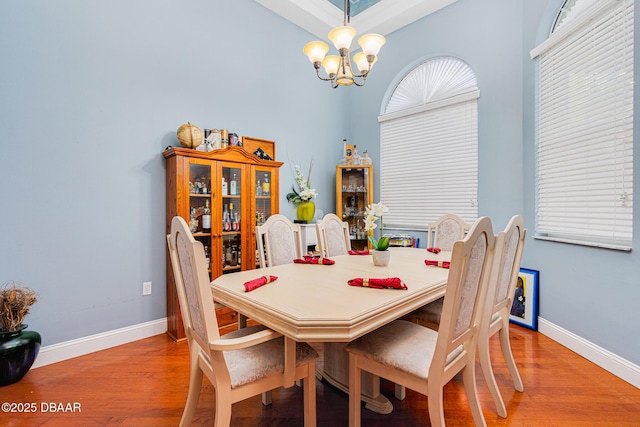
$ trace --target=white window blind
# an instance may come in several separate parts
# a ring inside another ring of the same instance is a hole
[[[633,159],[633,0],[577,0],[576,7],[584,1],[578,12],[564,25],[557,27],[548,40],[532,51],[532,57],[539,57],[539,69],[537,124],[538,128],[536,200],[537,210],[536,237],[576,243],[630,250],[632,237]]]
[[[380,117],[381,127],[381,200],[390,210],[384,216],[385,227],[393,229],[405,229],[418,230],[425,229],[430,222],[447,213],[455,213],[471,223],[477,218],[478,159],[477,100],[479,94],[474,73],[464,62],[456,58],[440,57],[428,61],[415,68],[401,81],[387,105],[386,114]]]

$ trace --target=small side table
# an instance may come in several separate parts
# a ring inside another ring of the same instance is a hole
[[[318,243],[316,231],[316,224],[315,223],[311,224],[299,224],[301,228],[301,237],[303,250],[308,251],[315,252],[316,248],[315,247]]]

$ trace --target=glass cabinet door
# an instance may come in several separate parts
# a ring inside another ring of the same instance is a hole
[[[256,170],[255,177],[256,180],[255,185],[256,211],[255,225],[262,225],[272,213],[271,192],[271,186],[272,180],[271,171],[260,170]]]
[[[256,226],[262,225],[275,211],[273,207],[272,178],[272,171],[269,169],[262,169],[256,168],[255,173],[255,214],[254,231]],[[253,240],[253,246],[256,247],[255,254],[255,265],[257,269],[259,266],[259,250],[265,251],[265,248],[257,248],[257,240],[254,235]]]
[[[223,166],[221,179],[222,183],[221,194],[220,212],[222,235],[222,254],[221,258],[223,274],[233,271],[239,271],[242,267],[242,233],[243,207],[242,202],[243,200],[242,189],[243,170],[239,164],[237,167],[232,167]]]
[[[337,203],[336,210],[337,214],[341,216],[342,220],[348,223],[351,244],[354,249],[363,249],[368,248],[369,244],[367,237],[364,220],[366,215],[365,211],[367,206],[372,203],[372,166],[337,166],[336,187]]]
[[[210,162],[205,162],[201,163],[194,161],[189,163],[189,226],[194,238],[203,244],[207,262],[207,268],[211,273],[211,260],[212,210],[212,196],[211,185],[212,179]]]

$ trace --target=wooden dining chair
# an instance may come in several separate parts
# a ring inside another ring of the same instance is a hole
[[[196,409],[205,374],[215,389],[215,427],[229,427],[231,420],[232,404],[237,402],[284,385],[284,336],[260,325],[245,328],[220,336],[214,306],[203,246],[201,242],[194,239],[184,219],[176,216],[171,221],[171,234],[167,236],[168,246],[190,354],[190,378],[188,396],[179,426],[190,426]],[[296,343],[296,359],[295,380],[303,379],[304,425],[310,427],[316,426],[316,400],[315,365],[319,354],[305,343]]]
[[[285,264],[293,263],[295,258],[301,258],[304,253],[302,248],[301,233],[301,227],[297,224],[293,224],[286,216],[279,214],[273,214],[261,225],[256,227],[256,232],[257,248],[259,255],[259,264],[260,268]],[[272,404],[272,395],[270,391],[262,393],[262,402],[264,406]],[[239,312],[238,321],[239,328],[245,328],[248,322],[248,317]]]
[[[356,427],[361,425],[361,375],[363,370],[428,396],[428,412],[432,427],[445,426],[443,404],[443,387],[455,376],[461,372],[467,398],[476,426],[486,426],[477,393],[475,373],[475,359],[480,322],[490,285],[489,276],[494,254],[495,240],[490,219],[484,216],[476,221],[465,238],[454,243],[439,332],[404,320],[396,320],[351,342],[347,347],[349,354],[349,427]]]
[[[275,266],[284,264],[293,263],[294,258],[301,258],[304,254],[302,247],[301,234],[300,226],[291,222],[286,216],[279,214],[273,214],[262,225],[256,226],[257,249],[259,254],[259,263],[261,268],[268,266]]]
[[[499,332],[499,340],[503,356],[514,384],[514,388],[520,392],[524,391],[523,384],[512,354],[509,335],[509,317],[519,273],[526,233],[521,215],[515,215],[510,220],[504,230],[498,234],[494,262],[490,279],[493,285],[494,292],[488,296],[488,301],[481,325],[478,343],[478,352],[483,374],[495,404],[497,414],[502,417],[507,417],[506,408],[498,388],[490,359],[489,340],[492,336]],[[441,319],[443,306],[442,298],[410,314],[410,320],[433,329],[438,330]]]
[[[444,215],[435,221],[428,224],[427,237],[427,247],[437,247],[445,251],[451,251],[455,242],[464,238],[465,234],[469,231],[472,225],[464,220],[456,214],[450,213]]]
[[[489,338],[499,332],[499,340],[502,353],[514,385],[515,390],[523,392],[524,388],[511,350],[509,332],[509,318],[519,274],[522,255],[524,247],[526,234],[522,217],[516,214],[510,220],[504,230],[499,233],[504,235],[500,241],[502,248],[496,248],[496,256],[491,280],[495,282],[495,290],[492,298],[490,294],[479,337],[478,350],[482,370],[496,407],[497,414],[502,417],[507,417],[506,408],[498,387],[493,371],[490,357]]]
[[[432,247],[436,247],[446,251],[451,251],[455,242],[463,239],[472,226],[456,214],[449,213],[444,215],[437,220],[428,225],[427,248]],[[404,320],[408,320],[437,330],[443,303],[443,298],[433,302],[426,307],[422,307],[403,317]],[[396,397],[400,399],[404,399],[404,391],[398,388],[396,392]]]
[[[437,220],[428,225],[427,248],[432,247],[436,247],[446,251],[451,251],[455,242],[463,239],[472,226],[456,214],[450,213],[442,216]],[[402,318],[437,330],[443,303],[443,297],[426,306],[415,310]],[[400,387],[396,387],[396,397],[399,399],[404,399],[404,390]]]
[[[320,223],[316,223],[316,231],[319,249],[321,256],[328,257],[348,254],[348,251],[351,250],[351,244],[349,236],[348,224],[340,219],[337,215],[330,213],[324,216]]]

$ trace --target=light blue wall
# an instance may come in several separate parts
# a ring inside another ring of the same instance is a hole
[[[286,194],[293,181],[289,159],[306,166],[313,156],[317,165],[312,178],[319,193],[318,207],[326,212],[333,209],[336,185],[327,165],[336,165],[347,120],[340,115],[345,94],[331,90],[315,78],[313,68],[302,52],[303,43],[313,37],[251,0],[216,2],[206,0],[22,1],[0,0],[0,144],[0,283],[14,279],[39,291],[40,298],[26,321],[42,334],[44,346],[165,317],[165,161],[160,152],[168,145],[176,145],[175,130],[187,120],[202,127],[229,129],[239,134],[277,140],[277,159],[287,163],[281,169],[281,194]],[[142,281],[153,281],[153,295],[142,297]],[[282,197],[281,211],[292,216],[293,210]]]
[[[540,316],[634,363],[640,364],[639,326],[639,316],[635,306],[640,297],[640,287],[633,285],[638,255],[534,240],[534,63],[528,53],[542,38],[562,0],[461,0],[390,35],[366,87],[331,89],[313,76],[312,66],[300,51],[304,43],[316,38],[250,0],[227,2],[150,0],[124,1],[0,1],[0,121],[3,130],[0,163],[1,220],[0,280],[18,280],[37,289],[42,294],[27,321],[42,334],[46,345],[165,317],[164,162],[160,150],[175,143],[174,133],[179,124],[190,121],[204,127],[227,128],[241,134],[277,140],[277,159],[286,162],[281,172],[281,211],[293,218],[293,210],[284,198],[293,181],[289,161],[298,161],[305,168],[312,156],[316,160],[312,179],[319,192],[318,207],[326,212],[334,210],[334,169],[345,137],[367,151],[379,167],[379,127],[377,119],[391,88],[413,64],[436,55],[453,55],[467,62],[477,74],[481,95],[479,102],[479,212],[492,218],[495,228],[503,227],[512,214],[521,213],[531,234],[526,243],[523,266],[541,271]],[[155,288],[152,297],[141,297],[141,282],[152,279]]]
[[[562,0],[515,1],[511,0],[459,0],[452,5],[388,36],[365,90],[355,90],[349,100],[353,138],[368,148],[375,165],[379,165],[379,128],[374,118],[380,113],[391,90],[410,68],[425,59],[441,55],[453,55],[467,62],[476,73],[481,94],[479,104],[479,214],[491,216],[495,230],[504,227],[511,215],[522,214],[529,232],[524,252],[523,267],[540,271],[540,316],[547,320],[636,364],[640,364],[640,341],[629,338],[640,336],[640,312],[636,307],[640,292],[636,277],[640,260],[637,254],[533,240],[535,220],[534,140],[535,110],[535,61],[530,59],[529,53],[548,33]],[[636,208],[634,246],[638,247],[639,216]],[[640,165],[638,144],[636,143],[635,165]],[[416,150],[416,156],[434,155]],[[638,189],[640,174],[636,173],[635,184]],[[640,43],[636,30],[636,53]],[[412,233],[423,239],[425,233]],[[636,77],[640,67],[635,66]]]

